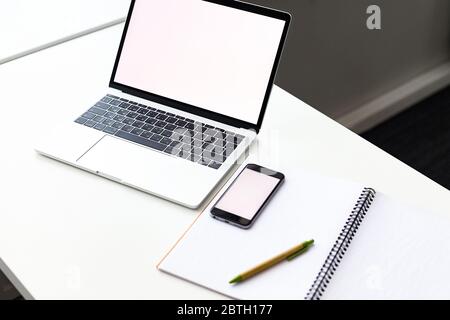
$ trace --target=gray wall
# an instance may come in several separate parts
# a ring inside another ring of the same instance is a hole
[[[281,87],[333,118],[338,118],[357,108],[363,104],[399,86],[426,71],[450,59],[450,0],[264,0],[248,0],[251,2],[288,11],[293,15],[293,21],[288,40],[287,46],[276,82]],[[380,5],[382,12],[382,30],[370,31],[366,28],[366,9],[371,4]]]

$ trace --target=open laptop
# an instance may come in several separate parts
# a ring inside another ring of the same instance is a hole
[[[260,130],[290,21],[289,14],[237,1],[213,0],[133,0],[130,8],[108,89],[98,95],[102,98],[77,117],[59,125],[56,133],[46,138],[35,148],[39,153],[118,182],[191,208],[197,208],[231,168],[254,140]]]

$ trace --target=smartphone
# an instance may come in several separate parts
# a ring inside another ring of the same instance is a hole
[[[255,164],[248,164],[211,209],[211,213],[212,217],[219,220],[241,228],[247,229],[251,227],[264,208],[282,184],[285,178],[283,174],[260,166]]]

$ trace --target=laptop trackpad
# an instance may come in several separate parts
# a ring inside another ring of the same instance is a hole
[[[106,135],[85,154],[78,161],[79,164],[95,171],[123,180],[127,180],[133,176],[148,175],[155,175],[155,167],[162,166],[168,162],[178,160],[168,155],[157,152],[147,148],[112,136]]]
[[[208,190],[202,190],[204,186],[192,188],[192,185],[198,185],[198,180],[204,178],[207,182],[212,176],[210,170],[203,170],[203,167],[188,161],[184,161],[178,158],[117,138],[108,135],[103,138],[83,156],[78,160],[78,164],[83,167],[106,177],[167,198],[179,198],[181,194],[189,199],[201,197]]]

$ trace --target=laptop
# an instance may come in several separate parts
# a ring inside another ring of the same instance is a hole
[[[291,17],[286,13],[238,1],[212,0],[133,0],[131,4],[108,88],[81,114],[58,125],[53,134],[43,139],[35,149],[41,154],[95,174],[191,208],[198,208],[249,147],[256,138],[261,127]]]

